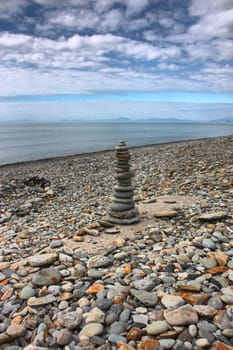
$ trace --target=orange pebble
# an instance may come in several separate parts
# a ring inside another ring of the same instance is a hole
[[[104,285],[100,284],[96,284],[91,286],[86,290],[86,294],[95,294],[104,289]]]

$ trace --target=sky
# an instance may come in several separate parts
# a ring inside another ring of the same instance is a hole
[[[33,120],[108,119],[125,117],[134,119],[153,118],[172,118],[194,120],[206,120],[233,119],[233,0],[0,0],[0,120]]]

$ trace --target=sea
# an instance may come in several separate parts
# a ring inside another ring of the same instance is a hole
[[[2,122],[0,125],[0,165],[64,156],[108,150],[112,150],[121,139],[125,140],[129,147],[189,140],[215,137],[233,135],[233,123],[197,122],[39,122],[20,122],[14,123]]]

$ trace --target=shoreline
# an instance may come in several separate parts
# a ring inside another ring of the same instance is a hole
[[[12,163],[0,164],[0,170],[2,169],[14,167],[27,166],[40,164],[45,163],[60,161],[71,160],[75,158],[78,158],[90,156],[90,157],[94,156],[98,156],[106,153],[110,153],[114,152],[114,149],[105,149],[105,150],[89,152],[78,153],[74,154],[70,154],[63,156],[57,156],[33,160],[14,162]],[[140,149],[152,147],[164,146],[169,145],[173,145],[185,143],[189,143],[201,141],[205,141],[218,139],[222,139],[231,138],[233,135],[228,135],[226,136],[222,136],[210,137],[194,139],[181,140],[165,142],[158,143],[152,144],[148,144],[136,146],[129,146],[129,150]],[[127,144],[127,140],[125,140],[126,142]]]

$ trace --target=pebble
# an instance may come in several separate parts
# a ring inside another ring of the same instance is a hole
[[[35,296],[35,290],[30,286],[26,286],[21,290],[20,294],[20,298],[26,300],[30,298],[31,297]]]
[[[49,268],[47,269],[43,269],[41,270],[37,273],[32,276],[32,283],[36,285],[37,286],[48,286],[58,284],[61,280],[61,274],[57,269],[53,268]]]
[[[30,297],[27,301],[27,303],[28,305],[33,307],[40,306],[52,303],[56,301],[56,297],[52,295],[48,294],[48,295],[41,297]]]
[[[160,341],[159,339],[159,344],[162,349],[167,350],[165,349],[170,349],[174,346],[175,342],[175,340],[173,339],[161,339]]]
[[[165,332],[170,328],[168,323],[165,321],[154,321],[146,327],[146,330],[147,334],[152,335],[157,335],[161,333]]]
[[[198,317],[197,313],[193,307],[189,304],[180,307],[174,310],[165,310],[164,312],[164,316],[169,325],[176,326],[180,326],[192,324],[196,324],[198,321]]]
[[[102,334],[104,329],[103,325],[99,323],[89,323],[84,326],[79,334],[79,336],[87,336],[89,338],[93,336]]]
[[[61,329],[58,334],[57,337],[57,344],[63,346],[68,345],[70,342],[72,335],[72,333],[67,329]]]
[[[143,290],[130,289],[130,293],[138,300],[143,304],[147,306],[154,306],[156,305],[158,301],[158,297],[153,293],[148,292]]]
[[[90,258],[87,263],[87,267],[90,269],[91,268],[106,267],[112,264],[113,260],[113,257],[107,256],[97,255]]]
[[[24,335],[26,331],[26,329],[23,325],[13,324],[9,326],[6,331],[6,334],[12,338],[16,338]]]
[[[167,308],[176,308],[185,304],[185,302],[183,298],[179,296],[166,294],[161,298],[161,303]]]
[[[55,253],[49,253],[47,254],[35,255],[31,257],[28,258],[28,263],[32,266],[36,267],[40,267],[46,265],[50,265],[54,263],[58,258],[58,255]]]
[[[58,320],[61,325],[66,328],[70,330],[73,330],[78,327],[82,320],[82,316],[76,312],[74,311],[72,312],[68,312],[61,314],[60,318]]]

